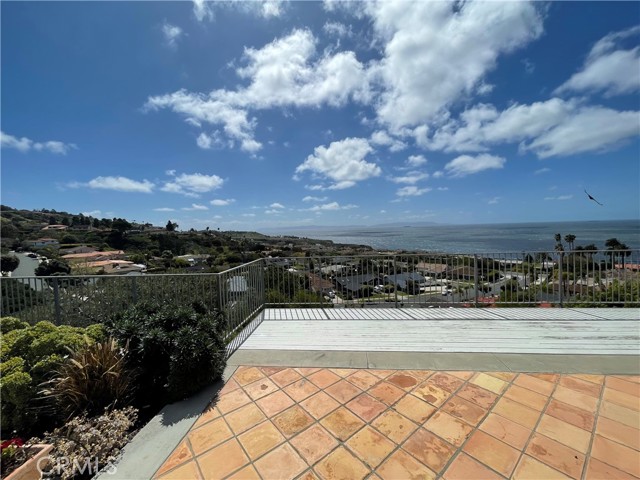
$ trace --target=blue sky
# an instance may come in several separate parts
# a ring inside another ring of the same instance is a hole
[[[640,11],[636,2],[506,2],[291,2],[271,0],[263,2],[2,2],[2,151],[2,203],[17,208],[46,208],[163,224],[170,218],[182,227],[257,230],[280,226],[376,224],[390,222],[486,223],[640,218]],[[605,206],[588,201],[585,188]]]

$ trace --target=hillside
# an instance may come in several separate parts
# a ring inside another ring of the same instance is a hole
[[[123,250],[127,260],[148,265],[152,270],[167,270],[185,268],[200,271],[215,271],[265,256],[284,256],[354,254],[371,251],[370,247],[335,244],[331,241],[284,236],[272,237],[255,232],[230,231],[226,232],[212,229],[180,231],[177,225],[170,222],[165,226],[155,226],[149,223],[134,223],[122,218],[107,219],[45,209],[37,211],[17,209],[2,205],[0,209],[1,242],[2,252],[15,251],[33,251],[50,258],[57,258],[69,248],[80,246],[87,246],[99,251]],[[200,267],[180,259],[175,257],[196,255],[196,263],[201,263]],[[36,245],[35,241],[46,239],[47,245]]]

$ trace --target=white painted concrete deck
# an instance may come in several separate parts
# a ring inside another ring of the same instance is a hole
[[[590,355],[640,355],[640,309],[516,308],[481,309],[459,308],[427,309],[423,308],[391,309],[267,309],[261,313],[263,321],[242,345],[240,350],[302,350],[325,351],[497,353],[524,353]]]

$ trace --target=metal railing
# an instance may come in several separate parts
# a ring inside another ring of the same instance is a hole
[[[227,332],[228,351],[232,352],[236,350],[261,322],[258,315],[264,306],[264,268],[262,260],[257,260],[228,270],[218,274],[219,288],[219,305],[223,312],[227,323]]]
[[[8,277],[0,279],[2,293],[1,316],[13,315],[31,323],[43,320],[79,326],[100,322],[140,301],[155,301],[190,304],[197,300],[209,308],[223,311],[227,326],[226,334],[230,352],[238,347],[260,322],[259,312],[266,307],[376,308],[475,306],[610,306],[615,307],[640,306],[640,250],[588,251],[470,254],[414,254],[273,258],[260,259],[220,273],[119,276],[98,275],[92,276]]]
[[[265,271],[266,305],[270,307],[315,307],[331,308],[489,306],[536,306],[540,305],[561,306],[640,306],[640,250],[606,251],[590,251],[578,250],[565,252],[529,252],[473,254],[406,254],[329,257],[299,257],[267,259]]]

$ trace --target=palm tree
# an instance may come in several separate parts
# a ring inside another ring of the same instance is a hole
[[[576,236],[572,234],[568,234],[564,236],[565,243],[566,241],[569,246],[569,250],[574,250],[574,242],[576,238]]]
[[[619,253],[618,251],[623,244],[620,243],[617,238],[611,238],[606,240],[605,245],[608,251],[604,253],[611,257],[612,269],[617,259]]]

